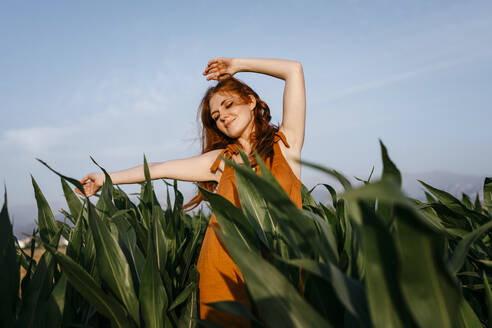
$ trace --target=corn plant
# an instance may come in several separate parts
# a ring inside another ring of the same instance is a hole
[[[194,218],[182,212],[183,198],[174,182],[175,202],[171,204],[168,188],[166,210],[162,209],[152,188],[147,163],[144,157],[146,182],[142,186],[138,205],[133,204],[123,190],[114,188],[107,173],[98,201],[95,205],[87,198],[80,200],[68,185],[67,181],[83,190],[79,182],[55,172],[60,176],[69,211],[62,211],[73,225],[55,221],[53,214],[36,182],[32,179],[38,207],[38,236],[33,236],[34,241],[40,244],[47,250],[38,263],[20,249],[16,252],[7,211],[6,197],[2,213],[2,223],[6,228],[1,231],[9,238],[2,238],[2,248],[8,256],[2,259],[2,272],[8,275],[8,285],[3,279],[1,287],[8,289],[2,295],[9,307],[3,307],[2,322],[21,327],[95,326],[136,327],[194,327],[197,316],[197,291],[198,273],[195,266],[208,218],[201,212]],[[19,279],[19,265],[23,265],[28,271],[21,284],[21,298],[17,294]],[[68,240],[66,255],[56,249],[61,235]]]
[[[303,189],[303,210],[296,208],[258,157],[263,177],[247,167],[227,162],[235,168],[238,191],[242,207],[238,209],[221,196],[202,190],[213,209],[222,230],[217,232],[243,274],[253,305],[253,312],[238,302],[217,302],[209,305],[221,310],[250,318],[254,327],[480,327],[490,323],[491,307],[490,275],[492,211],[492,178],[486,178],[484,184],[484,206],[477,198],[473,205],[466,195],[461,201],[447,193],[421,182],[429,190],[427,203],[406,197],[401,190],[401,175],[381,141],[383,168],[381,179],[374,182],[364,181],[363,186],[356,188],[339,172],[310,163],[304,163],[338,179],[345,191],[338,196],[332,186],[325,185],[332,195],[332,205],[316,203],[308,190]],[[303,295],[298,290],[300,269],[305,273],[301,277],[305,287]],[[266,248],[269,255],[265,257],[262,248]]]
[[[408,197],[401,191],[401,175],[381,141],[383,169],[380,181],[361,180],[362,186],[353,186],[342,173],[311,163],[303,163],[337,179],[345,190],[338,194],[331,185],[321,184],[331,195],[330,203],[316,202],[311,195],[313,189],[302,188],[303,209],[297,209],[258,156],[261,177],[252,168],[225,161],[235,168],[241,209],[219,195],[200,189],[216,216],[221,228],[217,232],[244,276],[252,307],[248,309],[242,303],[226,301],[208,304],[222,311],[249,318],[253,327],[482,327],[492,323],[491,263],[492,178],[485,178],[483,205],[477,195],[473,202],[465,193],[460,200],[421,181],[426,190],[426,203]],[[167,184],[166,210],[162,208],[153,190],[147,163],[144,156],[145,183],[141,186],[138,204],[134,204],[121,189],[113,186],[105,170],[106,180],[94,205],[87,197],[79,198],[68,184],[83,189],[78,181],[60,174],[41,161],[60,177],[68,208],[62,211],[66,220],[57,222],[36,181],[32,179],[38,210],[37,229],[33,232],[30,255],[20,248],[13,235],[7,208],[7,192],[0,216],[0,299],[0,325],[7,327],[106,327],[194,327],[198,324],[208,327],[220,325],[198,319],[198,275],[196,263],[209,216],[200,211],[192,217],[182,211],[183,198],[176,184]],[[37,264],[32,257],[37,244],[47,249]],[[56,248],[61,235],[69,241],[65,255]],[[20,265],[28,272],[22,280],[18,279]],[[171,203],[169,188],[173,189],[175,201]],[[248,164],[248,157],[241,153],[244,161]]]

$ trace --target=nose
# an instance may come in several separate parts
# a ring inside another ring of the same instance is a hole
[[[230,115],[226,112],[220,113],[219,111],[220,116],[219,117],[220,121],[224,122],[229,116]]]

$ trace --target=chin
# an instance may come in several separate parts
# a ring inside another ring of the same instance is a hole
[[[239,132],[235,132],[237,131],[231,132],[230,131],[228,132],[223,133],[226,135],[230,138],[235,139],[239,138],[241,135],[241,133]]]

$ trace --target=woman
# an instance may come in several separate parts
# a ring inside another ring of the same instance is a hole
[[[202,154],[191,158],[167,161],[149,164],[150,178],[155,179],[163,178],[197,182],[204,187],[221,195],[236,205],[240,206],[233,169],[225,164],[220,155],[239,163],[243,163],[237,149],[241,148],[249,157],[253,167],[257,168],[253,155],[253,150],[257,151],[264,160],[282,187],[298,207],[302,206],[300,190],[301,186],[300,178],[301,168],[298,162],[304,140],[305,118],[305,89],[302,65],[296,61],[256,58],[217,58],[209,61],[203,75],[207,76],[207,80],[218,80],[217,85],[208,89],[200,105],[202,125]],[[205,235],[197,265],[200,275],[199,287],[200,305],[200,318],[218,323],[226,327],[249,327],[249,321],[243,318],[214,310],[203,303],[231,300],[239,301],[250,307],[242,274],[234,263],[211,226],[219,226],[213,214]],[[270,124],[270,109],[251,88],[232,76],[238,72],[257,72],[285,80],[282,121],[280,127]],[[139,183],[145,181],[143,165],[109,174],[113,184]],[[92,195],[104,184],[104,173],[90,173],[81,180],[88,197]],[[198,205],[203,198],[200,194],[184,206],[188,208]]]

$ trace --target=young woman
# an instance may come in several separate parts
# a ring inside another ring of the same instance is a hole
[[[207,76],[207,80],[218,80],[217,84],[206,91],[199,108],[203,125],[202,134],[202,154],[191,158],[152,163],[148,163],[151,179],[163,178],[197,182],[202,186],[223,196],[236,205],[240,206],[236,185],[234,170],[221,159],[221,155],[238,163],[242,163],[238,150],[240,147],[250,158],[251,164],[256,170],[257,166],[253,154],[253,149],[258,152],[282,187],[298,207],[302,207],[301,194],[301,167],[297,161],[300,157],[304,139],[305,119],[305,89],[302,65],[296,61],[276,59],[250,58],[217,58],[209,61],[203,75]],[[199,287],[200,309],[200,318],[218,323],[225,327],[249,327],[249,320],[212,309],[203,303],[231,300],[242,302],[250,308],[243,277],[214,231],[213,226],[219,227],[213,214],[205,235],[197,265],[200,274]],[[280,127],[270,124],[271,117],[269,107],[250,87],[232,76],[238,72],[254,72],[269,75],[285,81],[283,101],[283,115]],[[145,181],[143,165],[109,174],[113,184],[139,183]],[[87,196],[94,195],[104,182],[104,173],[90,173],[81,180]],[[184,206],[188,208],[198,205],[203,197],[199,194]]]

